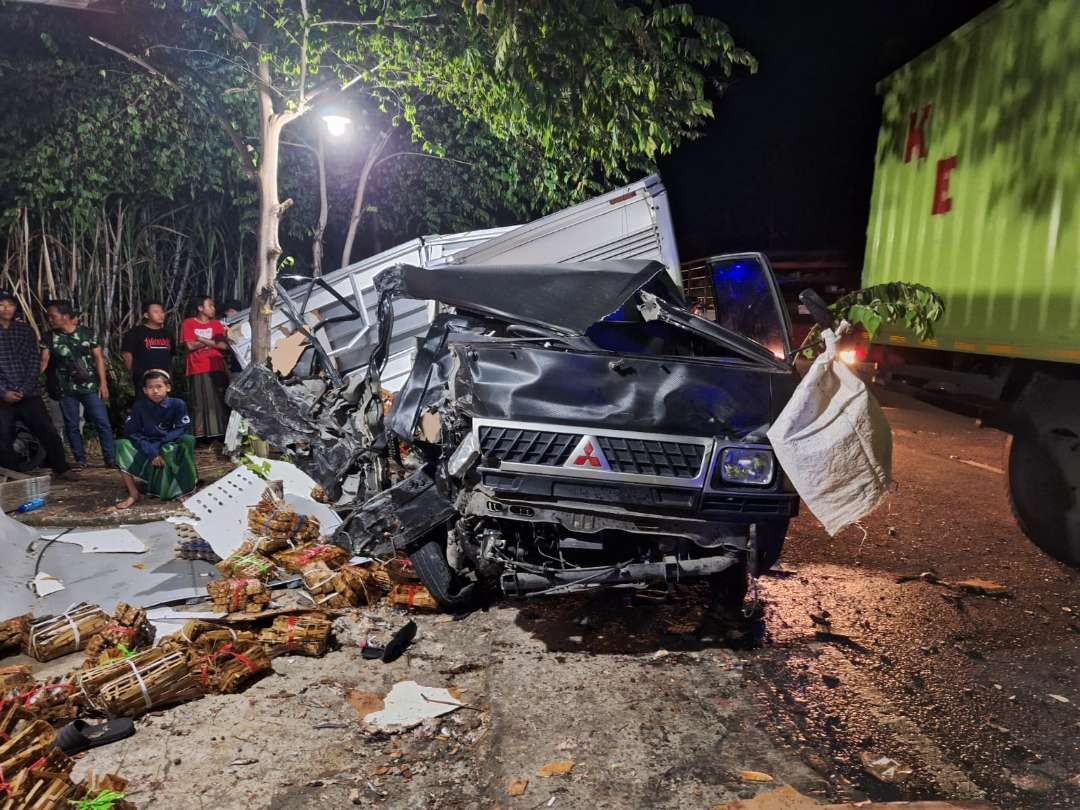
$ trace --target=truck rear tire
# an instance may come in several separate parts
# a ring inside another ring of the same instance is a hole
[[[1008,437],[1006,448],[1006,485],[1011,509],[1022,531],[1047,554],[1069,565],[1080,567],[1080,482],[1077,478],[1076,464],[1060,464],[1057,455],[1045,447],[1038,434],[1031,432]],[[1062,436],[1061,438],[1080,446],[1080,438]]]

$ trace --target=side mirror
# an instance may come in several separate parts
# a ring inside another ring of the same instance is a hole
[[[799,293],[798,299],[806,308],[815,321],[822,329],[833,328],[834,324],[834,319],[825,302],[816,291],[808,288]]]

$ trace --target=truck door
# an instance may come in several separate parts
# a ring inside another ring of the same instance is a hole
[[[707,310],[707,316],[728,329],[750,338],[768,349],[777,357],[784,358],[790,353],[790,321],[774,274],[766,256],[756,252],[717,255],[704,260],[707,269],[708,289],[713,300],[711,311]]]

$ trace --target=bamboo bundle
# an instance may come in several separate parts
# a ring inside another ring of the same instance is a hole
[[[389,591],[391,584],[384,568],[378,562],[367,566],[351,565],[345,565],[340,569],[340,573],[360,598],[360,604],[376,604]]]
[[[224,694],[236,692],[242,686],[259,675],[272,669],[272,665],[266,649],[259,642],[245,642],[241,643],[228,643],[198,657],[192,665],[200,687],[205,693]]]
[[[270,500],[262,500],[248,512],[248,525],[253,533],[272,542],[275,547],[267,546],[264,551],[272,552],[281,550],[289,546],[318,541],[320,534],[320,525],[317,518],[297,513],[281,503]]]
[[[6,667],[0,668],[0,698],[7,696],[12,690],[20,690],[33,684],[34,679],[29,665],[13,665]]]
[[[109,616],[97,606],[84,603],[79,603],[58,616],[43,617],[32,621],[29,628],[26,653],[38,661],[45,662],[85,648],[92,636],[100,632],[108,625]]]
[[[0,772],[4,773],[4,778],[14,784],[20,776],[20,771],[27,771],[31,765],[46,755],[53,746],[55,738],[55,732],[47,722],[37,719],[27,720],[25,712],[18,706],[13,705],[0,715]]]
[[[101,632],[93,637],[85,648],[86,658],[83,665],[84,669],[92,668],[110,659],[118,658],[128,654],[133,650],[140,650],[151,645],[157,631],[147,619],[145,610],[119,602],[112,620]]]
[[[78,683],[89,703],[95,708],[113,716],[138,717],[153,709],[198,698],[202,693],[192,674],[185,653],[179,650],[169,652],[157,647],[78,675]]]
[[[125,800],[125,794],[129,782],[116,774],[108,774],[98,777],[92,771],[88,771],[84,781],[75,786],[75,792],[72,798],[76,803],[75,810],[96,810],[100,808],[111,810],[136,810],[136,806],[132,803]],[[108,802],[104,801],[107,796]]]
[[[291,573],[299,574],[307,564],[320,560],[333,569],[337,569],[349,559],[349,554],[342,548],[336,545],[317,543],[312,543],[277,553],[273,555],[273,560]]]
[[[251,541],[245,541],[233,554],[215,565],[226,578],[252,578],[265,582],[273,578],[276,574],[276,567],[274,562],[256,551]]]
[[[331,570],[322,560],[309,563],[300,571],[306,588],[317,605],[323,608],[340,609],[359,605],[359,597],[342,573]]]
[[[276,617],[270,627],[263,629],[259,635],[260,642],[266,646],[271,657],[296,654],[318,657],[325,654],[333,624],[325,614],[313,613],[314,614],[281,616]]]
[[[396,584],[389,593],[389,600],[392,605],[404,607],[410,611],[435,611],[439,609],[439,604],[424,585],[417,584]]]
[[[59,725],[72,721],[78,716],[81,706],[81,698],[77,686],[69,680],[57,677],[38,683],[33,683],[27,688],[21,689],[13,694],[10,699],[20,705],[30,715],[37,719],[43,720],[53,725]]]
[[[391,558],[384,563],[384,567],[387,575],[391,583],[396,584],[409,584],[419,582],[419,578],[416,573],[412,562],[406,557],[396,557]]]
[[[250,631],[237,631],[228,626],[202,620],[191,620],[174,634],[162,640],[160,646],[168,652],[181,651],[192,661],[200,654],[211,651],[226,644],[257,641],[258,635]]]
[[[29,613],[6,620],[0,624],[0,656],[16,652],[25,645],[32,614]]]
[[[241,579],[237,578],[208,582],[207,589],[213,603],[215,611],[229,613],[241,611],[252,613],[260,612],[271,602],[271,595],[264,583],[257,579]]]

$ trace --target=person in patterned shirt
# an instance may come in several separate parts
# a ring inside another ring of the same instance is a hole
[[[109,392],[103,350],[95,335],[90,329],[78,325],[73,308],[67,301],[53,301],[47,308],[48,319],[52,330],[42,337],[41,369],[47,373],[54,391],[49,392],[59,399],[67,438],[76,462],[76,467],[86,467],[86,457],[80,425],[80,405],[87,421],[93,424],[98,434],[106,468],[115,466],[114,441],[108,413],[105,404],[109,397]]]
[[[0,466],[18,470],[22,463],[14,449],[15,427],[16,420],[20,420],[45,448],[47,463],[57,476],[68,478],[73,476],[65,460],[62,443],[45,408],[39,389],[39,352],[37,336],[28,324],[17,319],[18,301],[10,291],[0,291]]]

